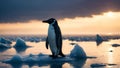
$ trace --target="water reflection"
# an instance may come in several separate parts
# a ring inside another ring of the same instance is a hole
[[[0,47],[0,51],[1,53],[6,51],[11,48],[3,48],[1,49]]]
[[[17,53],[21,53],[26,51],[27,48],[25,47],[15,47],[17,48],[13,48],[15,49]]]
[[[18,63],[11,63],[10,66],[11,64],[12,68],[22,68],[22,65],[24,64]]]
[[[113,55],[115,55],[111,52],[109,52],[108,55],[108,63],[113,63],[114,62],[113,59]]]
[[[82,60],[73,61],[75,62],[70,62],[70,65],[74,68],[82,68],[86,62],[86,59],[80,59]]]
[[[51,68],[63,68],[63,65],[66,63],[70,64],[73,68],[82,68],[86,62],[86,59],[80,59],[82,60],[78,60],[67,62],[58,62],[60,61],[56,62],[47,62],[49,63],[40,62],[32,63],[34,62],[28,63],[23,63],[25,64],[19,63],[13,63],[9,64],[13,67],[11,68],[21,68],[25,65],[26,65],[30,66],[28,67],[31,68],[35,66],[41,67],[48,66]]]
[[[102,42],[103,41],[99,42],[96,41],[96,45],[99,46]]]
[[[62,65],[65,63],[51,63],[50,66],[50,68],[62,68]]]
[[[98,34],[96,36],[96,41],[98,47],[103,41],[103,38]]]

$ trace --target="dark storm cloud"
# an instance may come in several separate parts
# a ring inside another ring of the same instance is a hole
[[[120,0],[0,0],[0,22],[16,22],[27,21],[35,19],[40,20],[45,19],[51,17],[53,17],[59,19],[67,18],[82,17],[86,17],[90,16],[94,14],[99,14],[103,12],[111,10],[112,11],[120,11]]]

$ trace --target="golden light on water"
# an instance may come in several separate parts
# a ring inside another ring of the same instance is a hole
[[[113,17],[114,15],[114,13],[110,11],[111,12],[105,13],[108,15],[106,16]]]
[[[108,63],[113,63],[114,61],[113,54],[114,56],[113,52],[110,52],[115,50],[111,47],[109,47],[108,58]]]

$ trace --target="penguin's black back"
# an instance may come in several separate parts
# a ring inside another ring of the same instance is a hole
[[[62,48],[62,36],[61,31],[57,23],[57,20],[56,23],[53,24],[53,26],[55,30],[56,42],[57,47],[60,48]],[[62,49],[60,49],[60,50],[61,50]]]

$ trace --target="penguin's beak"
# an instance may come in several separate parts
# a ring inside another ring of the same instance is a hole
[[[41,22],[45,23],[48,23],[48,20],[44,20]]]

